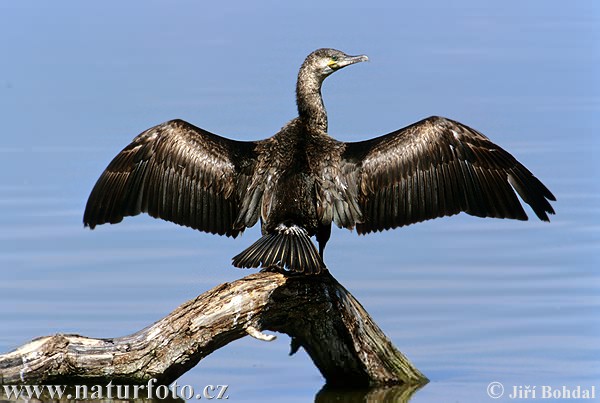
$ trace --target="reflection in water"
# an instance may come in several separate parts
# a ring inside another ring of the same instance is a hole
[[[414,393],[423,386],[421,385],[406,385],[386,386],[371,388],[350,389],[344,388],[333,388],[326,385],[319,391],[315,397],[315,403],[322,403],[337,402],[348,403],[356,403],[363,402],[368,403],[372,402],[375,403],[386,402],[402,403],[409,402]]]
[[[164,386],[162,390],[155,390],[152,398],[142,391],[134,393],[133,389],[134,385],[120,385],[117,391],[117,385],[112,386],[110,398],[106,386],[95,389],[90,384],[85,395],[81,390],[78,394],[74,386],[69,386],[57,393],[57,389],[53,389],[54,393],[50,393],[46,390],[39,394],[34,393],[30,399],[30,394],[23,389],[10,389],[15,391],[22,390],[20,398],[16,398],[17,393],[5,394],[0,397],[0,403],[17,402],[40,403],[71,403],[75,401],[83,401],[89,403],[183,403],[187,400],[174,396],[170,387]],[[401,403],[409,402],[413,394],[422,386],[414,385],[402,385],[352,389],[344,388],[335,388],[325,385],[315,396],[315,403],[327,403],[331,402],[352,403],[388,402]],[[215,393],[208,396],[200,394],[193,395],[190,400],[199,399],[217,400]],[[24,388],[17,385],[4,385],[5,388]],[[228,401],[230,396],[223,400]]]

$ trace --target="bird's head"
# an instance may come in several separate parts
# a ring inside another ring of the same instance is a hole
[[[314,75],[322,81],[328,76],[334,72],[342,68],[359,62],[368,61],[367,55],[350,56],[339,50],[328,48],[321,48],[308,55],[303,64],[301,70]]]
[[[327,118],[321,94],[321,87],[324,79],[334,72],[352,64],[360,62],[367,61],[368,57],[364,55],[354,56],[348,55],[341,51],[329,48],[323,48],[315,51],[308,55],[300,69],[296,89],[296,99],[300,118],[312,125],[313,130],[327,131]]]

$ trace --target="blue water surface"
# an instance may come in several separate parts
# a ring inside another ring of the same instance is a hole
[[[600,399],[600,277],[598,270],[600,195],[598,162],[600,123],[600,7],[597,2],[531,1],[480,2],[476,0],[408,2],[305,1],[293,3],[269,1],[214,3],[187,1],[134,1],[127,2],[27,1],[0,2],[0,352],[7,352],[35,337],[59,332],[111,338],[132,333],[165,316],[180,304],[217,285],[249,274],[232,267],[229,259],[258,238],[257,227],[235,240],[213,236],[142,216],[91,231],[82,227],[82,213],[90,190],[110,159],[138,133],[167,119],[182,118],[207,130],[237,139],[252,140],[270,136],[295,115],[294,91],[297,69],[307,53],[319,47],[335,47],[352,54],[368,54],[370,62],[347,68],[326,80],[323,91],[333,137],[351,142],[390,132],[432,114],[451,117],[485,133],[530,168],[558,197],[551,224],[539,222],[528,208],[529,222],[473,218],[464,214],[364,237],[334,228],[325,259],[336,278],[353,293],[391,339],[432,382],[414,394],[411,402],[486,402],[489,382],[502,382],[507,393],[497,401],[508,401],[513,385],[596,387]],[[245,337],[210,355],[177,382],[190,385],[229,384],[229,401],[313,401],[324,381],[304,351],[289,358],[289,338],[282,334],[272,344]]]

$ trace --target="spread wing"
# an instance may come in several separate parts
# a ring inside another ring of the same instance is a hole
[[[492,142],[482,134],[458,122],[439,117],[430,117],[407,127],[383,136],[366,141],[347,144],[342,160],[346,181],[357,185],[356,197],[362,212],[361,222],[342,221],[336,224],[349,228],[356,224],[357,232],[362,234],[394,228],[438,217],[454,215],[463,212],[476,216],[527,220],[527,216],[514,191],[529,205],[541,220],[549,221],[548,214],[555,214],[548,200],[555,200],[553,194],[526,168],[510,154]]]
[[[256,222],[236,222],[254,165],[254,143],[230,140],[208,132],[181,120],[172,120],[147,130],[139,135],[112,160],[95,185],[88,200],[84,215],[84,224],[92,228],[103,223],[118,223],[126,216],[132,216],[145,212],[152,216],[213,234],[234,236]]]

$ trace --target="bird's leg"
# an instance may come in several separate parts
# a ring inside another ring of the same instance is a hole
[[[331,224],[327,225],[321,225],[317,230],[316,234],[316,238],[319,248],[319,254],[322,260],[323,260],[324,250],[327,243],[330,237],[331,233]]]

